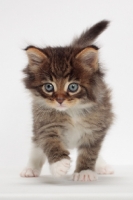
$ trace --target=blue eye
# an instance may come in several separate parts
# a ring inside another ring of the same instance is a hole
[[[54,90],[54,86],[50,83],[46,83],[44,86],[46,91],[49,92],[53,92]]]
[[[71,92],[76,92],[77,91],[79,86],[78,85],[77,83],[71,83],[70,85],[69,83],[68,90]]]

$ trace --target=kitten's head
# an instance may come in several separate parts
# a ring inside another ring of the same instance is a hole
[[[102,21],[91,28],[82,34],[80,38],[75,40],[71,46],[67,47],[54,47],[56,48],[49,47],[42,49],[32,46],[26,47],[26,52],[28,56],[29,62],[28,66],[24,69],[24,73],[27,75],[24,81],[27,88],[31,90],[35,98],[41,101],[46,107],[53,108],[60,111],[64,111],[68,109],[79,108],[84,108],[88,107],[97,101],[98,97],[100,99],[99,86],[101,83],[101,78],[103,74],[100,69],[98,61],[98,48],[90,43],[106,28],[108,21]]]

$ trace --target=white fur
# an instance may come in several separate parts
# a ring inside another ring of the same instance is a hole
[[[67,107],[62,104],[60,106],[59,102],[57,106],[56,105],[56,110],[61,111],[63,111],[67,110]]]
[[[74,173],[73,176],[73,180],[76,181],[91,181],[99,179],[98,178],[97,174],[93,171],[91,170],[83,170],[79,173]]]
[[[66,129],[63,133],[63,137],[61,136],[63,141],[66,145],[68,149],[72,149],[76,147],[77,147],[80,142],[81,136],[83,140],[84,137],[85,138],[86,133],[87,134],[92,135],[92,131],[88,129],[90,128],[86,127],[83,125],[81,120],[79,120],[81,119],[75,116],[72,121],[72,124],[68,125],[67,131]]]
[[[43,165],[45,161],[46,157],[42,149],[33,145],[32,146],[30,156],[28,163],[26,167],[20,174],[20,176],[25,177],[37,177],[39,176]],[[63,159],[61,160],[56,162],[50,165],[50,169],[52,174],[57,177],[66,175],[70,167],[70,160],[68,159]],[[114,172],[114,171],[111,166],[107,165],[107,164],[101,156],[99,156],[96,162],[95,168],[95,172],[99,174],[113,174]],[[93,171],[89,170],[84,170],[79,173],[75,173],[73,177],[74,182],[75,181],[77,180],[85,181],[94,180],[96,179],[96,175]],[[72,139],[71,143],[69,140],[69,148],[71,145],[71,148],[78,139],[77,140],[77,135],[79,139],[80,137],[80,131],[75,133],[71,139]]]
[[[54,175],[55,177],[59,177],[65,175],[66,175],[70,167],[70,160],[68,159],[63,159],[61,160],[56,162],[50,165],[50,169],[53,176]]]
[[[45,161],[46,157],[42,149],[38,147],[37,147],[34,145],[33,144],[31,150],[29,160],[26,167],[20,174],[20,176],[25,177],[35,177],[39,176],[43,165]]]
[[[113,174],[114,172],[113,168],[105,162],[105,160],[100,156],[99,156],[96,162],[95,167],[95,171],[99,174]]]
[[[23,170],[20,174],[21,177],[38,177],[40,175],[40,171],[39,171],[35,169],[29,168],[28,167],[24,169]]]

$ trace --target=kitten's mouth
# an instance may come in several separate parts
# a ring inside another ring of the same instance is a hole
[[[63,105],[59,105],[55,108],[58,110],[62,111],[67,109],[67,107]]]

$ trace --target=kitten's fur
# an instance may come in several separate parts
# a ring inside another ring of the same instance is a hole
[[[46,157],[47,157],[51,167],[51,171],[53,175],[58,176],[65,175],[69,169],[70,165],[69,149],[77,147],[78,151],[78,155],[76,167],[73,179],[76,180],[95,180],[96,178],[95,167],[101,145],[109,127],[112,123],[113,118],[113,114],[111,110],[112,107],[110,101],[110,91],[105,83],[103,78],[104,74],[99,63],[98,52],[98,47],[94,46],[93,42],[97,37],[108,25],[109,21],[101,21],[86,31],[69,46],[63,47],[47,47],[43,49],[32,46],[26,47],[26,52],[28,56],[29,62],[28,66],[23,70],[26,75],[24,80],[25,86],[33,93],[33,132],[34,134],[32,139],[33,143],[33,148],[27,168],[21,173],[21,176],[39,176],[41,169]],[[77,91],[73,93],[67,90],[70,83],[77,83],[79,86]],[[47,83],[51,83],[54,88],[53,92],[47,92],[44,86]]]

